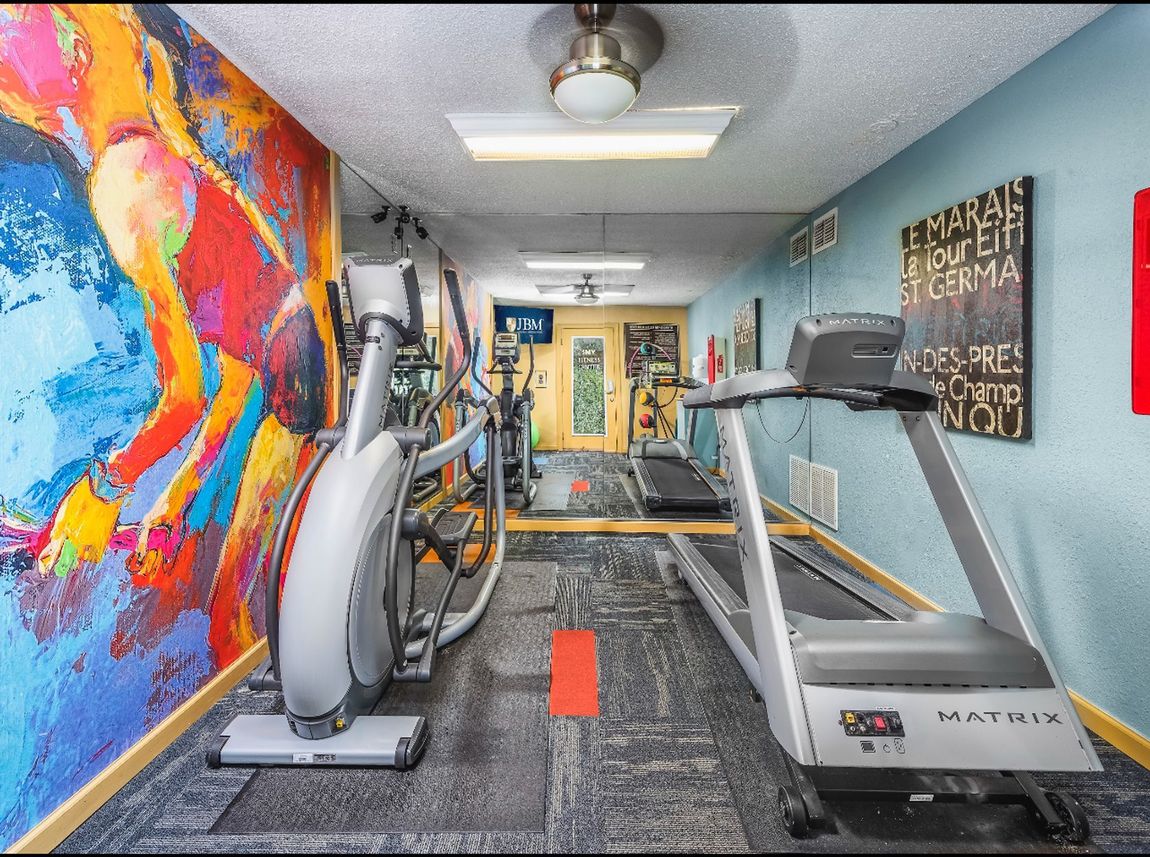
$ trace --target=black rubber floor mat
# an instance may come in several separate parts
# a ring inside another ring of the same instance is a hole
[[[392,686],[377,714],[420,714],[428,717],[432,738],[424,758],[414,770],[366,769],[270,768],[258,770],[213,826],[212,834],[396,832],[544,831],[546,820],[549,652],[554,596],[549,566],[541,563],[515,563],[505,572],[515,576],[515,587],[499,587],[484,619],[469,635],[441,653],[432,684]],[[469,603],[481,577],[461,584],[455,603]],[[421,575],[419,600],[427,601],[438,575]]]

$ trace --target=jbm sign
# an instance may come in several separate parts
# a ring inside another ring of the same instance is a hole
[[[499,332],[514,332],[520,334],[520,341],[524,343],[530,341],[536,344],[552,344],[554,309],[548,308],[494,305],[495,330]]]

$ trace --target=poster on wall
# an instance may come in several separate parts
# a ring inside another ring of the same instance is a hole
[[[648,343],[652,344],[659,359],[673,362],[676,367],[680,367],[679,344],[679,325],[671,323],[624,323],[624,354],[627,377],[632,377],[636,362],[637,353],[641,345]]]
[[[572,420],[572,436],[605,436],[607,432],[606,419],[606,386],[605,339],[601,336],[577,336],[572,338],[572,375],[573,379],[571,408]]]
[[[334,418],[334,331],[324,284],[331,273],[329,150],[165,5],[29,5],[6,6],[0,31],[0,367],[0,642],[0,719],[15,737],[0,756],[0,850],[41,821],[259,641],[265,630],[263,580],[281,509],[314,451],[314,433]]]
[[[496,304],[494,308],[494,318],[495,330],[499,332],[518,333],[521,342],[525,344],[529,342],[538,345],[552,343],[554,309],[550,308],[513,306]]]
[[[757,371],[760,367],[759,360],[759,335],[758,331],[759,315],[759,298],[753,298],[736,307],[733,320],[734,342],[734,375]]]
[[[1032,438],[1030,371],[1032,191],[1032,177],[1020,177],[938,212],[901,230],[901,304],[907,328],[902,355],[902,368],[928,379],[938,393],[940,418],[947,429],[1021,440]]]

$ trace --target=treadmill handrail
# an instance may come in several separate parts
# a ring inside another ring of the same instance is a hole
[[[737,375],[694,390],[683,397],[684,407],[688,409],[741,409],[746,403],[762,399],[783,398],[815,398],[842,401],[855,409],[878,409],[908,412],[923,412],[937,408],[937,393],[928,381],[916,375],[901,371],[893,371],[890,385],[833,386],[824,384],[803,386],[789,371],[775,369]]]

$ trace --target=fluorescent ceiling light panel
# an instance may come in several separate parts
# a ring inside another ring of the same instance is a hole
[[[647,253],[606,253],[590,251],[588,252],[520,252],[519,256],[527,268],[535,270],[581,271],[626,270],[642,270],[651,257]]]
[[[475,160],[482,161],[643,159],[662,158],[707,158],[736,111],[732,108],[707,108],[703,109],[629,111],[611,122],[600,125],[587,125],[560,113],[474,114],[450,114],[446,117]]]

